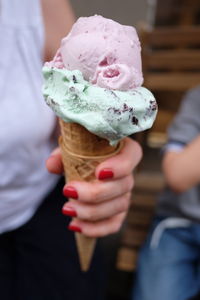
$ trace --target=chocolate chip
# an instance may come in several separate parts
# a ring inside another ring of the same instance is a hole
[[[121,113],[122,112],[118,109],[116,109],[114,108],[113,110],[115,114],[116,114],[120,115]]]
[[[76,83],[77,83],[77,79],[75,75],[73,75],[73,82]]]
[[[113,111],[114,114],[121,115],[121,110],[119,109],[117,109],[113,107],[109,107],[108,110],[109,111]]]
[[[54,105],[56,105],[56,102],[52,99],[51,98],[51,103]]]
[[[156,111],[157,109],[157,105],[155,104],[151,107],[152,111]]]
[[[138,119],[134,116],[133,115],[131,122],[132,120],[133,125],[138,125]]]
[[[118,97],[111,89],[110,92],[115,98],[119,98]]]
[[[126,103],[123,104],[123,108],[122,112],[130,111],[129,110],[129,108]]]

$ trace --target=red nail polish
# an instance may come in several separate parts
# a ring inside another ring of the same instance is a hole
[[[75,188],[71,186],[68,186],[64,188],[63,191],[64,196],[69,198],[78,199],[78,194]]]
[[[62,209],[62,213],[65,215],[72,217],[77,217],[77,213],[76,212],[73,208],[67,207],[63,207]]]
[[[99,179],[101,180],[106,179],[112,178],[114,175],[113,171],[110,169],[104,169],[100,171],[98,178]]]
[[[68,229],[75,232],[82,232],[81,228],[77,226],[73,225],[70,225],[69,224]]]

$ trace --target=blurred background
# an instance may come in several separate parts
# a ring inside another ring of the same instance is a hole
[[[141,20],[145,20],[146,18],[147,6],[147,2],[144,0],[126,0],[123,2],[119,0],[103,0],[99,1],[95,0],[86,0],[82,1],[78,0],[73,0],[71,2],[77,17],[82,16],[88,16],[96,14],[99,14],[105,17],[113,19],[123,24],[131,25],[137,24]]]
[[[161,191],[165,184],[160,166],[161,158],[161,150],[166,141],[166,130],[168,125],[173,118],[181,101],[184,94],[187,90],[200,84],[200,0],[108,0],[110,1],[103,0],[99,1],[95,0],[73,0],[71,2],[77,17],[100,14],[107,18],[111,18],[123,24],[131,25],[136,27],[139,35],[142,46],[142,57],[143,61],[144,85],[153,92],[157,100],[159,108],[157,119],[152,129],[134,136],[142,145],[144,150],[144,157],[135,174],[136,183],[132,198],[132,204],[126,221],[122,229],[118,234],[102,239],[101,242],[106,259],[107,277],[107,300],[128,300],[134,279],[134,272],[137,259],[138,251],[146,235],[154,210],[155,203],[157,195]]]

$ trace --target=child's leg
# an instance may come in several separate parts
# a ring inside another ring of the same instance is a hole
[[[197,273],[195,269],[197,265],[198,257],[198,248],[196,241],[196,236],[192,225],[186,228],[165,228],[160,238],[156,248],[151,248],[152,235],[155,229],[158,225],[158,221],[155,221],[152,229],[142,250],[141,251],[138,264],[138,268],[135,285],[134,286],[132,300],[187,300],[198,292]]]

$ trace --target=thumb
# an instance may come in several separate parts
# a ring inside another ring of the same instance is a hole
[[[46,161],[46,167],[50,173],[58,174],[62,174],[64,169],[63,168],[61,152],[59,147],[55,149],[54,150]]]
[[[139,163],[142,157],[142,149],[140,145],[135,141],[129,138],[125,138],[124,141],[124,145],[120,152],[118,153],[114,156],[107,159],[103,162],[98,165],[95,172],[96,178],[101,179],[111,178],[115,179],[123,177],[129,175]]]

